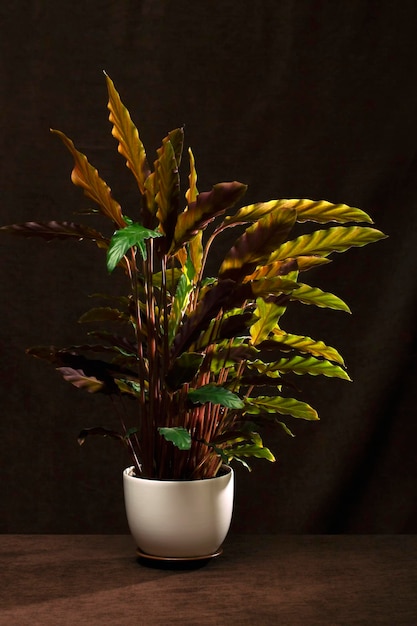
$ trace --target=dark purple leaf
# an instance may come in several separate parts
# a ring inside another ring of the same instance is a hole
[[[84,429],[79,433],[78,437],[78,441],[79,445],[83,445],[87,437],[92,435],[95,436],[109,437],[114,438],[120,441],[125,445],[125,438],[121,434],[116,431],[111,430],[101,427],[93,427]]]
[[[109,241],[99,232],[89,227],[71,222],[66,222],[49,221],[47,222],[27,222],[19,224],[13,224],[0,227],[0,231],[18,236],[29,237],[40,237],[48,241],[55,239],[72,239],[81,240],[85,239],[95,241],[100,248],[107,248]]]
[[[295,223],[297,214],[293,208],[274,212],[266,215],[250,226],[246,230],[237,240],[226,256],[219,270],[219,276],[224,279],[231,278],[238,280],[254,271],[257,266],[266,263],[269,257],[287,238]]]
[[[174,235],[174,240],[170,252],[173,254],[185,243],[191,240],[197,233],[203,229],[218,216],[222,214],[236,203],[246,192],[247,186],[241,183],[234,181],[214,185],[211,191],[200,193],[197,197],[196,201],[190,204],[187,211],[182,212],[178,217]]]
[[[195,309],[190,315],[181,328],[174,340],[171,357],[174,359],[187,349],[199,333],[206,328],[212,319],[221,311],[223,307],[230,298],[230,293],[235,283],[229,280],[220,281],[220,282],[208,289],[204,296]]]
[[[114,363],[110,363],[96,359],[89,359],[75,351],[68,351],[65,349],[58,349],[53,346],[48,347],[40,346],[27,349],[28,354],[47,361],[54,365],[64,378],[75,386],[80,388],[84,388],[89,391],[98,391],[108,394],[119,394],[119,389],[114,379],[122,377],[137,381],[137,375],[133,370],[122,367]]]

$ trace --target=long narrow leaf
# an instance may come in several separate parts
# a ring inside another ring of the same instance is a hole
[[[47,222],[28,222],[0,227],[0,232],[6,232],[18,236],[27,237],[39,237],[47,241],[51,241],[55,239],[66,240],[64,239],[87,240],[95,242],[99,248],[108,249],[109,240],[99,232],[92,228],[71,222],[66,222],[49,221]]]
[[[110,307],[94,307],[85,313],[77,320],[81,323],[99,322],[116,321],[121,321],[128,322],[130,319],[129,315],[118,309]]]
[[[341,299],[337,296],[328,292],[325,292],[318,288],[307,285],[302,283],[298,283],[299,286],[290,292],[289,296],[290,300],[295,300],[307,304],[312,304],[322,308],[329,308],[335,310],[339,310],[351,313],[349,306]]]
[[[187,210],[183,212],[179,215],[175,229],[174,240],[170,252],[172,254],[176,252],[180,247],[192,239],[200,230],[204,230],[208,224],[235,204],[246,192],[247,186],[235,181],[233,182],[215,184],[210,192],[204,192],[199,194],[194,202],[189,205]]]
[[[326,256],[334,252],[343,252],[352,247],[359,247],[386,238],[385,234],[378,230],[370,227],[351,226],[349,227],[338,226],[323,230],[319,230],[310,234],[302,235],[295,239],[282,244],[277,250],[270,255],[269,263],[298,256],[313,255]]]
[[[226,216],[223,222],[222,226],[226,225],[229,226],[238,224],[242,224],[250,222],[255,222],[265,216],[282,207],[282,200],[272,200],[267,202],[261,202],[242,207],[232,216]]]
[[[284,276],[294,271],[304,271],[325,264],[331,263],[331,260],[327,258],[311,255],[309,256],[300,256],[295,259],[286,259],[267,264],[256,268],[254,272],[244,278],[244,282],[247,282],[264,278],[274,278],[278,276]]]
[[[101,427],[92,427],[84,429],[79,433],[78,437],[78,441],[79,445],[83,445],[87,437],[92,436],[97,436],[115,438],[125,444],[125,437],[116,431],[108,429]]]
[[[269,336],[268,342],[271,342],[271,346],[281,347],[318,357],[322,357],[338,364],[344,366],[344,360],[342,356],[334,347],[328,346],[322,341],[317,341],[312,338],[304,336],[287,333],[279,328],[275,328]],[[262,349],[267,346],[263,345],[258,346]]]
[[[267,363],[257,360],[247,364],[250,369],[255,369],[260,373],[265,374],[274,378],[279,377],[280,373],[292,372],[298,375],[308,374],[313,376],[322,375],[329,377],[335,377],[350,381],[350,377],[342,367],[327,360],[318,359],[312,356],[302,356],[296,355],[290,358],[283,358],[277,361],[271,363]]]
[[[337,222],[341,223],[354,222],[362,222],[373,223],[371,217],[362,210],[345,204],[335,204],[324,200],[318,201],[306,199],[282,199],[250,205],[246,207],[242,207],[235,215],[226,217],[223,224],[231,225],[237,223],[242,223],[251,221],[255,221],[264,215],[273,211],[285,210],[290,208],[297,211],[297,222],[312,221],[320,223]]]
[[[159,227],[161,231],[166,237],[168,248],[173,237],[179,209],[179,192],[180,182],[178,168],[177,156],[169,137],[165,137],[162,146],[158,151],[158,158],[155,162],[155,171],[157,191],[155,198],[157,205],[157,217],[159,221]]]
[[[74,184],[84,189],[85,195],[94,201],[100,208],[102,213],[109,218],[120,228],[124,227],[126,224],[123,218],[120,205],[117,201],[113,199],[110,188],[99,175],[97,170],[89,163],[87,157],[76,149],[73,142],[63,132],[51,128],[51,132],[57,135],[71,153],[74,159],[75,165],[71,174],[71,179]]]
[[[269,213],[247,228],[227,254],[219,270],[219,276],[223,278],[232,278],[235,280],[239,279],[253,272],[257,266],[266,262],[271,254],[286,240],[296,220],[296,211],[290,210],[284,211]]]
[[[188,304],[193,285],[186,274],[182,274],[178,282],[170,314],[168,320],[168,330],[169,344],[171,344],[179,326]]]
[[[188,149],[189,159],[189,163],[190,171],[188,179],[189,181],[189,187],[185,195],[188,205],[193,204],[196,200],[198,195],[197,182],[197,177],[198,179],[195,163],[195,159],[191,148]]]
[[[234,285],[233,281],[224,280],[211,287],[200,301],[197,306],[190,314],[184,323],[181,325],[172,345],[172,350],[171,359],[175,359],[185,350],[186,350],[197,337],[199,333],[205,330],[218,313],[228,302]]]
[[[195,236],[190,239],[189,244],[189,256],[194,269],[194,280],[197,280],[202,266],[203,252],[203,232],[200,230]],[[190,170],[189,179],[189,187],[186,193],[186,199],[189,206],[196,201],[198,195],[197,182],[197,174],[194,156],[190,147],[189,149]]]
[[[110,112],[109,119],[113,125],[112,134],[119,142],[118,151],[125,157],[127,166],[132,172],[135,177],[142,195],[145,195],[145,182],[150,174],[150,169],[147,161],[145,149],[141,140],[137,129],[131,119],[129,112],[122,102],[113,82],[107,74],[105,74],[109,97],[108,108]]]
[[[319,418],[316,410],[306,403],[293,398],[278,396],[260,396],[253,398],[245,398],[245,412],[252,415],[257,415],[265,413],[279,413],[285,415],[290,415],[293,417],[308,420],[318,420]]]
[[[223,453],[227,456],[229,461],[233,459],[240,460],[240,457],[251,457],[268,460],[273,463],[276,459],[270,450],[266,447],[261,444],[253,443],[246,443],[244,444],[236,445],[229,448],[224,448]]]
[[[93,376],[87,376],[82,370],[78,370],[68,367],[61,367],[56,369],[68,383],[69,382],[76,387],[84,390],[90,393],[96,393],[103,390],[105,386],[104,382],[100,380]]]
[[[283,307],[279,306],[272,302],[266,302],[262,298],[258,298],[256,302],[257,303],[257,307],[253,314],[259,319],[250,327],[250,332],[252,344],[256,345],[264,341],[269,334],[276,325],[283,312]]]
[[[363,210],[343,204],[336,204],[323,200],[318,201],[306,199],[301,199],[297,200],[287,200],[297,211],[297,222],[311,221],[324,224],[330,222],[346,223],[351,222],[363,222],[372,224],[374,220]]]

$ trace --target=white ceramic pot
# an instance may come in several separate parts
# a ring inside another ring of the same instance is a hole
[[[234,471],[225,465],[222,472],[214,478],[186,481],[149,479],[134,476],[134,467],[127,468],[123,473],[124,494],[127,518],[130,530],[140,552],[151,556],[166,558],[200,558],[211,556],[217,553],[226,536],[230,526],[233,510],[234,488]]]

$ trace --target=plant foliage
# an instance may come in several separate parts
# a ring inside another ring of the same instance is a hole
[[[199,193],[194,153],[188,150],[189,164],[188,188],[183,196],[179,185],[184,136],[183,128],[174,129],[164,138],[151,168],[138,132],[111,79],[107,76],[109,118],[119,151],[136,180],[141,203],[140,211],[125,215],[108,186],[88,160],[62,132],[54,131],[75,159],[71,178],[97,206],[98,212],[110,220],[114,232],[110,238],[89,227],[71,222],[30,222],[5,226],[0,230],[21,236],[92,241],[106,253],[108,272],[118,271],[126,276],[130,288],[127,297],[118,299],[117,306],[94,307],[81,318],[84,323],[105,321],[121,324],[122,334],[96,330],[91,334],[98,343],[62,348],[31,348],[28,353],[51,362],[66,381],[90,393],[103,393],[135,403],[135,424],[129,428],[124,418],[122,434],[100,427],[85,428],[78,438],[81,444],[88,435],[110,436],[121,441],[129,451],[138,473],[150,477],[197,478],[214,476],[223,462],[238,461],[246,465],[248,456],[274,461],[273,453],[264,446],[258,431],[263,422],[274,422],[293,435],[281,416],[313,420],[319,419],[315,409],[289,394],[288,376],[310,374],[350,380],[339,352],[318,339],[286,333],[280,322],[292,301],[349,312],[348,305],[335,295],[299,281],[299,273],[328,262],[328,255],[380,240],[386,236],[372,226],[372,220],[364,211],[342,204],[304,199],[271,200],[234,209],[244,196],[247,186],[236,181],[215,184],[210,191]],[[211,247],[221,232],[239,226],[239,236],[223,258],[217,276],[207,277],[205,269]],[[320,227],[294,237],[293,228],[301,222],[319,223]]]

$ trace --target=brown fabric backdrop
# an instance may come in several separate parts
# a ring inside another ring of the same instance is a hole
[[[323,339],[342,350],[355,383],[316,379],[300,380],[306,399],[320,410],[320,424],[293,423],[295,440],[275,431],[264,438],[279,459],[276,464],[256,462],[252,474],[238,470],[235,529],[244,532],[416,532],[415,457],[416,426],[415,391],[417,228],[417,87],[416,2],[355,1],[343,2],[280,0],[201,2],[158,0],[90,0],[84,3],[17,0],[0,6],[1,96],[0,222],[74,218],[73,212],[90,205],[69,182],[71,159],[57,140],[49,135],[49,126],[65,131],[97,167],[129,213],[135,200],[135,184],[116,152],[107,118],[104,68],[113,79],[138,126],[150,156],[168,130],[186,123],[186,143],[194,147],[201,191],[222,180],[239,180],[249,184],[247,202],[282,197],[309,197],[347,203],[368,210],[390,239],[365,249],[350,251],[308,278],[311,283],[336,292],[350,303],[354,316],[295,306],[285,321],[286,329]],[[1,532],[126,532],[120,477],[127,460],[113,443],[102,439],[79,448],[75,438],[81,427],[98,424],[117,426],[106,399],[84,395],[62,381],[53,369],[24,355],[25,347],[38,344],[68,345],[85,339],[76,319],[89,307],[88,293],[119,289],[120,275],[108,279],[100,252],[91,246],[13,240],[3,237],[0,242],[1,509]]]

